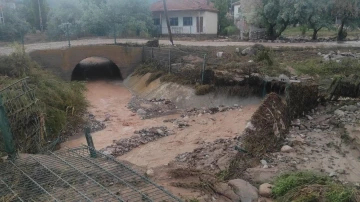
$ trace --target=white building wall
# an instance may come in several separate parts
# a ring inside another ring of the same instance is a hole
[[[200,11],[168,11],[169,19],[175,17],[179,18],[178,19],[178,26],[171,26],[172,32],[173,34],[217,34],[217,28],[218,20],[217,13]],[[153,18],[160,18],[160,21],[162,34],[168,34],[168,30],[165,15],[164,13],[159,13],[155,15],[154,14]],[[202,33],[198,33],[197,30],[197,17],[203,17],[203,31]],[[192,26],[184,26],[183,19],[185,17],[192,17]]]
[[[218,31],[218,13],[210,12],[206,11],[204,14],[204,33],[207,34],[212,34],[216,35]]]

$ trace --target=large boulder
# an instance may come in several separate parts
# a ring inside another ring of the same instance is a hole
[[[244,49],[241,53],[243,56],[250,55],[248,56],[253,56],[257,54],[260,51],[265,50],[265,47],[263,45],[259,44],[256,44],[251,47],[248,47]]]
[[[250,184],[250,183],[241,179],[235,179],[230,181],[229,180],[228,185],[232,188],[235,193],[235,194],[239,196],[241,202],[257,202],[259,197],[258,194],[258,189]]]
[[[272,194],[272,191],[273,185],[272,185],[268,183],[263,183],[265,184],[260,185],[259,190],[259,194],[260,196],[270,198]]]

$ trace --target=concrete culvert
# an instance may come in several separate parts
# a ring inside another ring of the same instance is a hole
[[[79,63],[76,66],[72,73],[71,80],[73,81],[78,80],[76,81],[93,80],[101,80],[105,79],[116,80],[122,80],[122,76],[119,68],[115,63],[110,60],[106,58],[100,57],[90,57],[83,60]]]

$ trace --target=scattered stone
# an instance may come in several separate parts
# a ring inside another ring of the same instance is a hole
[[[271,197],[271,196],[273,185],[272,185],[268,183],[263,183],[265,184],[260,185],[259,190],[259,195],[263,197]]]
[[[345,106],[341,108],[344,110],[350,112],[354,112],[358,110],[358,107],[354,105],[348,105],[350,106]]]
[[[265,166],[265,165],[269,165],[268,164],[266,160],[261,160],[261,162],[260,160],[261,164]]]
[[[147,114],[147,112],[143,109],[138,109],[137,112],[138,115],[143,116]]]
[[[295,150],[293,148],[287,145],[286,145],[281,148],[281,152],[288,153],[292,152]]]
[[[336,172],[331,172],[329,175],[329,177],[336,177],[337,176]]]
[[[345,112],[341,110],[337,110],[333,113],[336,115],[340,117],[341,117],[345,116]]]
[[[220,58],[223,56],[224,52],[217,52],[217,57]]]
[[[134,131],[135,135],[131,136],[130,138],[126,138],[115,141],[112,145],[100,150],[102,153],[115,156],[115,157],[123,155],[128,152],[137,147],[144,144],[155,141],[163,137],[169,136],[174,134],[167,129],[167,127],[155,127],[151,128],[145,129],[138,131]]]
[[[153,177],[154,175],[154,170],[153,169],[149,169],[146,171],[146,175],[150,177]]]
[[[250,202],[257,201],[259,197],[258,193],[258,189],[253,186],[248,182],[241,179],[236,179],[229,181],[228,184],[240,198],[240,201],[245,202]]]
[[[313,120],[313,117],[312,117],[308,115],[306,115],[307,119],[309,120]]]

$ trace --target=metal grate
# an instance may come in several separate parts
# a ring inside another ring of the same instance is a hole
[[[144,202],[157,201],[162,202],[181,201],[165,190],[134,170],[129,166],[86,146],[81,147],[53,153],[51,152],[47,155],[32,155],[14,162],[10,161],[6,163],[0,164],[0,201],[94,201],[109,201]],[[96,152],[97,159],[90,157],[90,152]]]

